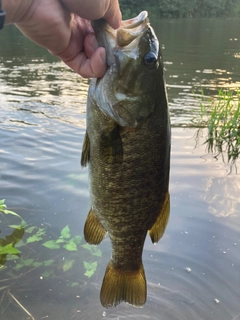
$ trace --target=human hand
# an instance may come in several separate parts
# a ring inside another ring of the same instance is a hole
[[[103,76],[106,70],[106,53],[104,48],[99,47],[90,24],[90,20],[105,18],[113,28],[119,27],[121,20],[121,14],[119,7],[118,0],[26,0],[18,0],[18,10],[16,10],[16,1],[15,4],[15,13],[11,15],[11,1],[7,0],[2,0],[3,8],[7,12],[6,23],[15,23],[24,35],[33,41],[49,50],[51,54],[58,56],[61,60],[76,72],[86,78]]]

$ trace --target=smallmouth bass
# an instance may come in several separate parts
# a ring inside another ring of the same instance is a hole
[[[87,127],[83,145],[81,166],[89,165],[89,183],[91,203],[91,207],[84,226],[84,235],[87,242],[96,245],[100,243],[108,232],[112,248],[112,256],[106,270],[101,289],[100,298],[102,305],[106,307],[112,307],[124,301],[137,307],[142,307],[146,301],[147,292],[145,275],[142,260],[142,253],[147,231],[153,243],[157,242],[163,235],[169,218],[170,204],[168,188],[169,182],[170,152],[170,123],[163,71],[163,62],[158,40],[149,22],[147,12],[143,11],[135,18],[121,22],[122,26],[118,30],[114,30],[103,20],[97,20],[92,23],[99,45],[106,49],[108,69],[104,76],[98,79],[92,79],[89,89],[87,105]]]

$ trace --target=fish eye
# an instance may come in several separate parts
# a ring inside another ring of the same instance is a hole
[[[157,59],[156,55],[152,52],[148,52],[144,57],[144,61],[145,65],[150,66],[148,67],[152,67],[156,65]]]

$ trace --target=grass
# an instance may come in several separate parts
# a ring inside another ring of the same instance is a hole
[[[220,90],[217,99],[208,100],[204,95],[200,104],[200,114],[194,119],[194,123],[200,128],[207,127],[208,128],[208,132],[205,138],[205,145],[206,143],[208,152],[215,153],[215,158],[221,155],[224,162],[230,164],[231,168],[235,163],[240,154],[240,90],[236,91],[237,92]],[[199,129],[197,135],[198,138],[202,129]]]

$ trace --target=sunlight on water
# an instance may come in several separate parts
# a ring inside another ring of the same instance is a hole
[[[85,107],[88,88],[88,80],[82,79],[66,67],[60,63],[48,63],[39,65],[33,64],[23,67],[14,67],[8,76],[3,74],[2,79],[0,103],[5,105],[6,114],[11,117],[11,122],[33,125],[38,125],[40,119],[41,127],[44,122],[48,122],[48,119],[58,119],[65,122],[85,127]],[[79,121],[79,113],[83,115],[82,120]],[[17,73],[13,70],[17,68]],[[3,117],[7,116],[3,112]],[[20,107],[19,102],[22,104]],[[57,106],[58,108],[56,113]]]

